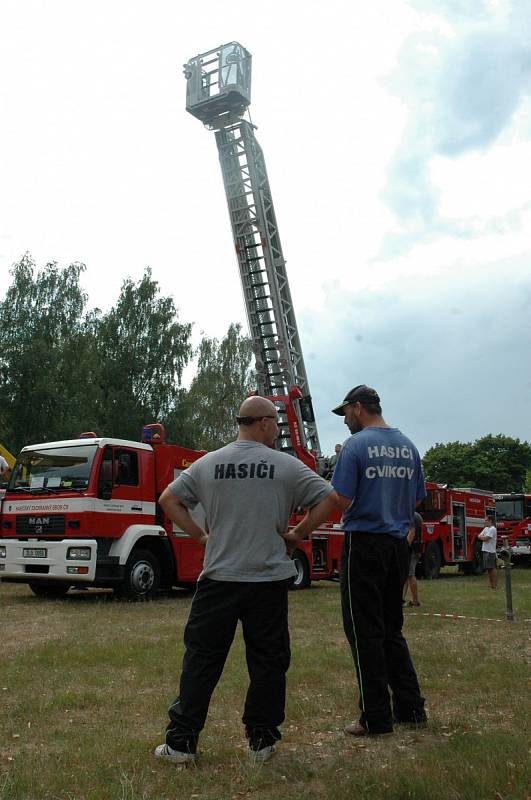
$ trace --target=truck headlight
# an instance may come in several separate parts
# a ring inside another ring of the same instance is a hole
[[[70,547],[67,551],[67,559],[72,560],[91,560],[91,547]]]
[[[0,546],[0,558],[6,558],[6,546]]]

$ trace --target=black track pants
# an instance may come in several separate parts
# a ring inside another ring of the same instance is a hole
[[[212,693],[220,678],[239,620],[242,624],[250,683],[247,693],[242,721],[251,747],[257,749],[272,744],[281,737],[278,727],[285,719],[285,677],[290,661],[290,647],[288,625],[288,581],[253,583],[226,582],[203,579],[198,584],[184,634],[185,649],[179,695],[169,709],[170,722],[167,728],[166,741],[169,746],[183,752],[195,752],[200,731],[204,726]]]
[[[385,534],[353,532],[345,534],[341,568],[341,592],[344,629],[351,648],[357,675],[360,695],[361,723],[372,733],[390,732],[393,728],[393,719],[402,722],[421,722],[425,720],[424,699],[421,695],[417,678],[402,631],[403,620],[402,599],[403,586],[408,573],[409,551],[406,540]],[[388,687],[392,690],[393,704],[392,710]]]

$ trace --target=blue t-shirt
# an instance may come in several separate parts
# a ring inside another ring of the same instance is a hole
[[[335,490],[344,497],[353,499],[343,515],[343,526],[345,531],[360,531],[389,534],[399,538],[406,536],[414,516],[416,504],[426,496],[425,483],[419,454],[413,443],[396,428],[368,427],[346,439],[339,456],[331,482]]]

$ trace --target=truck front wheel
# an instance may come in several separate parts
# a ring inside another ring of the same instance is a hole
[[[293,578],[289,588],[293,590],[298,590],[308,588],[311,582],[308,561],[304,553],[300,550],[295,550],[292,560],[297,570],[297,574]]]
[[[143,600],[150,599],[157,591],[160,585],[161,571],[159,562],[156,556],[149,551],[139,549],[133,551],[130,555],[125,566],[125,570],[123,584],[114,592],[119,596],[124,596],[132,600]]]
[[[39,597],[58,598],[64,597],[70,588],[70,584],[61,582],[45,581],[41,581],[39,582],[30,582],[29,587],[34,594]]]

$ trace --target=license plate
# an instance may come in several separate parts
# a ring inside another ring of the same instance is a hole
[[[32,558],[46,558],[47,554],[47,548],[23,548],[23,557]]]

